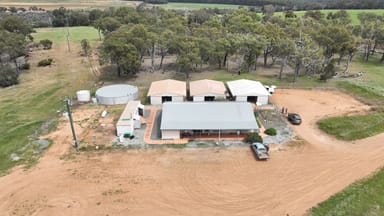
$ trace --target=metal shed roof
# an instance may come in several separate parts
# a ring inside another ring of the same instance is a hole
[[[164,103],[163,106],[161,124],[161,130],[235,130],[257,130],[258,128],[251,104],[246,102],[208,102],[210,103],[203,102],[199,103],[193,102],[185,102],[183,103]]]
[[[241,80],[229,81],[227,83],[228,87],[230,91],[233,96],[269,96],[270,94],[260,82],[251,80],[243,79],[239,79]]]
[[[165,79],[167,80],[163,80],[152,82],[147,95],[150,96],[158,96],[169,95],[169,94],[181,96],[186,96],[186,83],[182,81],[179,81],[171,79]]]
[[[190,95],[193,96],[197,96],[210,94],[221,95],[225,96],[226,89],[224,83],[219,81],[205,79],[203,80],[194,81],[190,82]]]

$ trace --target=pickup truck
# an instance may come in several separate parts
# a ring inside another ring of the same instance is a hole
[[[251,144],[251,148],[255,154],[258,160],[267,160],[269,157],[269,152],[268,154],[269,149],[268,146],[266,146],[261,143],[256,142]]]

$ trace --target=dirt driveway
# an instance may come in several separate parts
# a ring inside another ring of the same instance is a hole
[[[227,147],[205,148],[120,150],[84,152],[77,155],[65,156],[72,143],[68,124],[62,124],[57,132],[49,136],[56,142],[40,160],[38,165],[27,171],[17,169],[8,175],[0,178],[0,215],[189,215],[303,215],[306,210],[337,192],[356,180],[368,175],[384,164],[384,147],[381,142],[384,138],[384,134],[351,143],[336,141],[316,129],[315,124],[316,120],[328,115],[339,115],[350,111],[359,112],[370,108],[339,92],[328,91],[280,90],[271,99],[279,106],[288,107],[288,111],[298,111],[304,119],[303,124],[293,129],[304,140],[298,144],[277,149],[271,153],[272,157],[268,162],[258,162],[247,147]]]

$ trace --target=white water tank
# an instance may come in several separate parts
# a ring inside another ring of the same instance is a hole
[[[90,91],[88,90],[79,90],[81,91],[77,91],[76,96],[77,96],[77,100],[80,102],[89,102],[91,98],[90,95]]]

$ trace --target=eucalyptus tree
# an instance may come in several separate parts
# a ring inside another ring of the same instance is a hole
[[[112,32],[106,36],[102,46],[102,57],[104,61],[108,61],[117,66],[117,74],[119,77],[123,74],[132,74],[136,73],[139,69],[141,65],[140,56],[139,52],[135,46],[127,40],[131,34],[129,30],[125,26],[117,30]]]
[[[357,16],[360,21],[361,25],[360,31],[360,35],[363,40],[364,44],[364,61],[368,61],[370,55],[374,53],[377,46],[381,44],[382,46],[383,44],[384,20],[384,16],[372,14],[370,13],[361,13]],[[384,61],[384,57],[383,55],[383,59]]]

